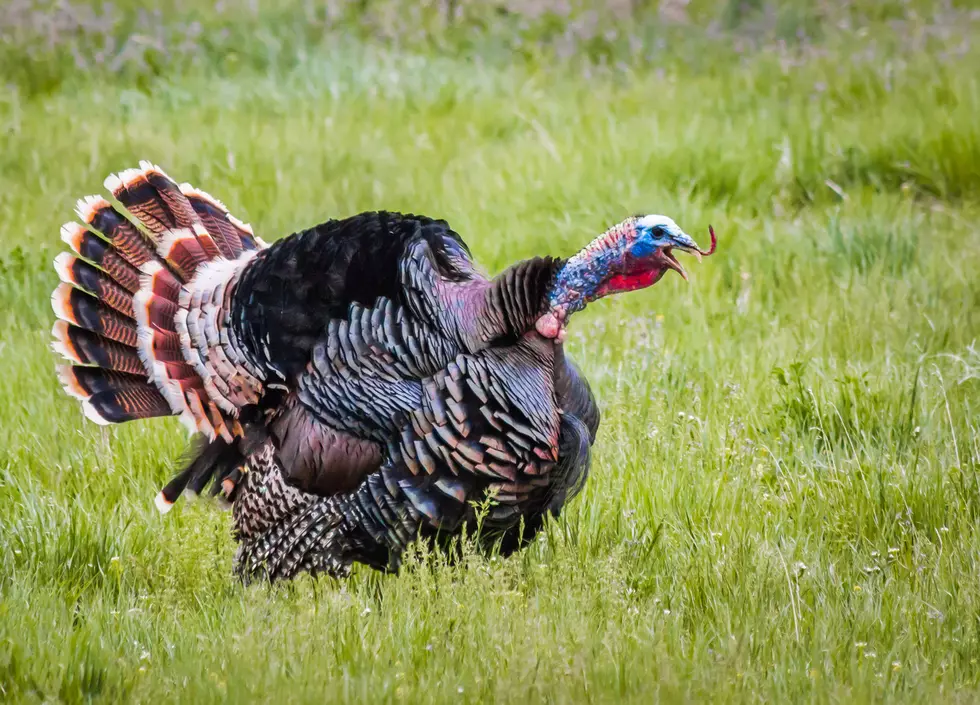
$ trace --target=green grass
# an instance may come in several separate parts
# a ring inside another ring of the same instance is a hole
[[[895,29],[898,3],[874,3],[882,15],[860,32],[784,10],[764,38],[737,52],[741,33],[702,36],[687,26],[676,28],[675,52],[619,67],[524,58],[513,63],[402,46],[305,41],[288,62],[247,63],[228,72],[189,64],[154,78],[67,73],[34,92],[25,78],[0,99],[0,701],[506,702],[843,701],[975,702],[980,696],[980,147],[980,25],[966,10],[920,2],[918,17]],[[418,555],[398,577],[358,570],[348,582],[303,578],[289,585],[241,587],[231,575],[230,517],[201,501],[157,516],[151,498],[180,460],[186,437],[173,419],[102,430],[88,423],[56,384],[48,345],[58,230],[78,197],[99,190],[104,176],[145,158],[213,193],[269,240],[328,218],[378,207],[447,217],[491,273],[533,254],[569,254],[605,227],[635,212],[666,212],[704,243],[709,222],[719,232],[719,254],[643,292],[599,302],[573,321],[568,347],[593,384],[604,414],[587,489],[529,550],[507,560],[469,556],[460,566]],[[762,3],[729,3],[718,11],[722,28],[766,19]],[[815,42],[772,44],[788,26],[814,28]]]

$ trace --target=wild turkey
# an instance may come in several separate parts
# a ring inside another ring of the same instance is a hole
[[[703,251],[666,216],[631,217],[606,232],[569,260],[544,257],[521,261],[490,280],[478,272],[462,239],[441,219],[373,211],[325,223],[267,245],[214,198],[186,184],[178,185],[157,167],[143,161],[139,168],[108,177],[104,183],[118,205],[96,195],[78,201],[81,223],[67,223],[60,233],[72,251],[55,258],[61,283],[53,293],[55,350],[73,363],[58,369],[65,391],[81,400],[85,415],[99,425],[176,414],[201,440],[196,456],[157,496],[157,507],[165,513],[182,492],[199,493],[208,485],[233,507],[237,572],[243,577],[289,578],[302,571],[344,576],[356,560],[382,570],[397,570],[404,547],[420,537],[444,541],[475,525],[482,502],[481,538],[508,553],[520,547],[583,486],[600,415],[587,383],[563,351],[567,318],[601,296],[651,286],[670,268],[685,275],[671,250],[710,255]]]

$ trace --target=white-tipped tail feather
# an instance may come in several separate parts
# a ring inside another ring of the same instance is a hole
[[[156,495],[154,502],[156,508],[161,514],[165,514],[171,510],[173,506],[173,503],[166,499],[162,491]]]
[[[85,227],[78,223],[74,222],[69,222],[62,225],[60,231],[61,239],[76,253],[80,251],[82,238],[87,231]]]
[[[63,320],[57,320],[52,327],[52,335],[54,339],[51,344],[51,348],[67,360],[77,364],[85,364],[74,349],[71,343],[68,333],[68,323]]]
[[[71,268],[76,259],[75,256],[67,252],[61,252],[54,260],[54,266],[60,280],[70,284],[74,284],[74,277],[71,272]]]
[[[144,172],[154,171],[166,176],[165,172],[158,166],[154,164],[148,160],[140,160],[139,163],[140,170]]]
[[[137,169],[127,169],[108,176],[103,183],[123,208],[96,194],[78,200],[75,211],[82,222],[64,223],[59,236],[72,251],[59,254],[54,264],[62,283],[53,291],[50,302],[58,320],[53,329],[52,348],[71,363],[88,367],[84,373],[70,367],[59,370],[59,378],[67,393],[83,402],[85,416],[99,425],[174,413],[191,430],[212,439],[219,435],[229,442],[243,432],[237,418],[239,409],[260,399],[264,387],[225,330],[227,290],[263,244],[250,227],[229,214],[221,201],[187,184],[177,185],[159,166],[144,160]],[[164,512],[171,504],[160,497],[158,507]],[[98,261],[89,261],[87,255],[98,255]],[[100,389],[94,397],[85,390]],[[73,287],[87,294],[80,298]],[[94,365],[105,372],[91,372]]]
[[[70,284],[62,281],[51,294],[51,304],[54,312],[58,319],[72,323],[77,325],[77,320],[69,305],[69,301],[73,288]]]
[[[100,210],[109,206],[108,201],[102,197],[97,195],[91,195],[78,200],[75,211],[84,223],[89,224],[93,221],[96,213]]]
[[[79,385],[70,365],[59,365],[57,368],[57,373],[59,380],[65,392],[74,398],[84,402],[90,395]]]
[[[108,425],[112,422],[104,418],[94,407],[90,399],[85,399],[82,403],[82,407],[84,415],[86,418],[95,423],[103,426]]]
[[[120,191],[128,187],[145,176],[143,170],[134,168],[130,168],[116,174],[111,174],[107,176],[103,183],[105,188],[115,195]]]
[[[197,243],[197,238],[193,230],[189,228],[178,228],[163,233],[157,245],[157,254],[166,260],[172,259],[174,247],[184,241]]]
[[[195,197],[209,203],[220,210],[227,212],[228,210],[223,202],[202,190],[196,188],[187,182],[179,184],[179,188],[184,195],[190,197]]]

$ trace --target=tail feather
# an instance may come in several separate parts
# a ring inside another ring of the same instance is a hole
[[[52,307],[58,318],[126,346],[136,347],[138,340],[136,321],[124,316],[102,303],[96,298],[64,282],[53,291],[51,299]]]
[[[153,294],[174,302],[178,301],[182,285],[172,272],[158,261],[154,260],[145,264],[141,269],[141,288]]]
[[[67,393],[81,401],[86,417],[101,424],[177,414],[191,430],[208,438],[194,463],[169,483],[157,497],[157,507],[165,512],[184,490],[198,493],[211,481],[231,501],[242,477],[242,459],[234,439],[245,434],[238,414],[262,396],[264,374],[252,368],[229,329],[224,306],[241,272],[259,248],[266,247],[249,226],[234,218],[221,202],[187,184],[178,185],[158,167],[143,161],[139,167],[109,176],[104,182],[118,205],[96,195],[79,200],[76,210],[82,222],[64,224],[60,236],[72,251],[59,254],[54,263],[62,281],[50,299],[58,320],[54,326],[52,347],[72,364],[59,367],[59,378]]]
[[[201,222],[212,236],[222,255],[230,260],[239,256],[245,248],[240,235],[233,225],[227,219],[227,212],[212,199],[201,192],[195,190],[184,183],[181,188]]]
[[[162,201],[171,218],[174,228],[190,228],[199,221],[191,205],[180,189],[178,185],[158,167],[147,161],[141,161],[140,166],[147,181],[155,190],[157,198]]]
[[[157,389],[148,385],[123,389],[112,389],[95,394],[82,403],[87,417],[94,420],[93,415],[98,418],[97,424],[120,423],[132,420],[172,415],[169,403]]]
[[[156,243],[167,231],[180,227],[190,227],[190,221],[181,222],[181,212],[174,212],[170,207],[158,188],[147,179],[149,175],[147,169],[128,169],[116,174],[108,175],[103,184],[126,209],[130,213],[138,219],[141,225],[149,231],[151,237]]]
[[[98,266],[116,282],[130,293],[134,293],[140,288],[140,274],[139,270],[113,249],[111,244],[87,230],[81,225],[77,223],[66,223],[61,230],[62,240],[71,247],[74,252]]]
[[[131,303],[137,324],[142,328],[156,335],[177,334],[173,321],[179,308],[177,303],[162,296],[154,294],[151,290],[141,289],[133,298]]]
[[[86,367],[70,365],[60,365],[58,369],[58,377],[66,392],[77,399],[84,400],[102,392],[114,390],[123,390],[138,387],[150,387],[145,376],[126,373],[117,372],[97,367]]]
[[[55,267],[61,280],[94,296],[127,318],[134,318],[133,305],[133,294],[125,289],[109,276],[94,266],[77,257],[67,253],[60,253],[55,260]]]
[[[150,233],[156,245],[157,252],[186,283],[191,280],[198,266],[221,255],[219,248],[198,217],[191,204],[177,184],[158,167],[143,161],[139,170],[127,170],[117,175],[112,175],[106,179],[105,185],[113,194],[140,222]]]
[[[93,365],[114,371],[145,375],[145,369],[135,349],[108,339],[62,320],[57,320],[52,330],[54,338],[53,348],[71,362],[82,365]]]
[[[193,467],[189,466],[183,470],[164,486],[157,496],[155,502],[157,509],[162,513],[168,512],[176,501],[185,490],[189,482],[192,479]]]
[[[181,191],[187,198],[205,226],[219,244],[224,243],[227,250],[225,257],[232,259],[238,256],[242,251],[261,249],[268,245],[254,234],[251,227],[231,215],[223,203],[205,192],[195,188],[189,184],[185,183],[180,186]]]
[[[194,273],[202,264],[216,258],[219,254],[217,247],[213,240],[201,238],[194,228],[178,228],[166,232],[162,235],[157,247],[158,253],[185,282],[193,279]]]
[[[137,268],[157,257],[153,242],[131,222],[103,198],[99,196],[89,196],[79,201],[76,211],[84,223],[100,234],[110,242],[116,252],[131,265]]]
[[[145,378],[139,375],[112,371],[102,368],[65,365],[58,368],[58,377],[67,393],[83,402],[83,410],[86,417],[101,425],[138,419],[169,415],[171,411],[168,404],[156,388],[149,384]]]

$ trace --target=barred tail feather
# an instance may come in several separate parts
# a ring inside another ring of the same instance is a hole
[[[52,308],[59,319],[129,347],[136,347],[138,335],[135,321],[118,313],[104,304],[97,298],[77,289],[66,283],[61,283],[53,292],[51,298]]]
[[[80,400],[85,400],[96,394],[113,390],[122,390],[141,387],[149,387],[147,379],[141,375],[117,372],[97,367],[86,367],[70,365],[62,365],[57,368],[59,380],[67,393]]]
[[[108,276],[125,289],[132,293],[138,290],[140,284],[139,279],[139,269],[114,250],[110,243],[87,230],[81,225],[77,223],[66,223],[61,230],[62,240],[71,247],[74,252],[104,270]]]
[[[142,375],[115,371],[104,368],[65,365],[58,368],[58,378],[67,393],[82,402],[84,416],[101,425],[138,419],[171,415],[170,406],[157,389]]]
[[[98,393],[83,402],[86,416],[92,420],[100,419],[102,423],[121,423],[126,421],[171,415],[170,405],[157,389],[148,385],[120,390],[110,390]]]
[[[134,374],[144,373],[144,369],[135,349],[110,340],[62,320],[57,320],[53,327],[52,334],[55,339],[52,347],[69,361],[82,365],[94,365],[112,370]]]
[[[219,248],[176,183],[158,167],[143,160],[139,169],[131,169],[107,178],[104,184],[113,194],[139,221],[151,234],[151,239],[156,243],[156,251],[185,282],[190,281],[196,268],[204,262],[220,256]]]
[[[126,317],[133,318],[132,293],[125,289],[103,271],[81,259],[68,253],[62,253],[55,258],[55,267],[61,281],[71,285],[94,296]]]
[[[89,196],[79,201],[75,211],[84,223],[111,243],[114,250],[131,265],[138,268],[155,257],[155,249],[151,240],[123,215],[103,198],[99,196]]]
[[[158,253],[184,281],[190,281],[199,266],[218,256],[217,246],[209,239],[200,238],[193,228],[179,228],[166,231],[161,237],[157,247]]]
[[[81,222],[65,223],[60,236],[70,250],[57,256],[55,266],[61,282],[50,297],[56,317],[52,347],[71,363],[58,368],[58,377],[67,394],[81,401],[85,416],[99,425],[176,414],[192,432],[203,434],[207,441],[193,464],[164,488],[155,504],[165,512],[184,490],[197,494],[211,480],[230,501],[242,476],[234,439],[245,434],[238,417],[241,408],[256,403],[263,393],[262,377],[228,333],[224,305],[248,262],[265,245],[247,225],[233,217],[220,201],[187,184],[179,184],[150,162],[141,162],[139,167],[108,176],[104,184],[120,206],[98,195],[79,199],[76,210]]]
[[[203,191],[195,188],[188,183],[180,184],[180,189],[187,198],[203,223],[222,249],[224,256],[230,259],[237,257],[243,250],[253,250],[262,249],[269,246],[254,234],[251,226],[232,216],[222,202]]]

